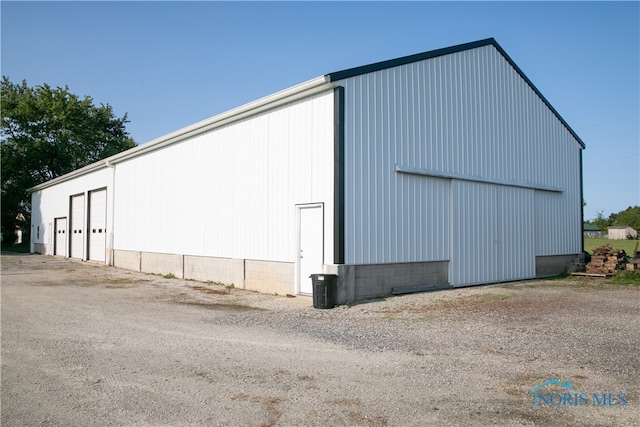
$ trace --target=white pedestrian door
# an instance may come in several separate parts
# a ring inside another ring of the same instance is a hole
[[[299,251],[297,263],[297,276],[298,280],[297,287],[299,293],[306,294],[312,294],[313,290],[310,274],[323,274],[323,237],[324,233],[323,220],[323,204],[314,204],[312,205],[302,205],[298,206],[299,239],[299,243],[298,247]]]
[[[66,217],[62,218],[56,218],[55,221],[54,234],[55,232],[55,242],[54,255],[66,256],[67,238],[67,218]]]
[[[106,253],[106,190],[99,190],[89,192],[89,227],[88,231],[89,235],[89,247],[88,260],[105,262]]]
[[[84,194],[81,194],[71,197],[71,213],[70,246],[70,257],[74,258],[83,259],[84,253],[84,234],[85,212],[85,198]]]

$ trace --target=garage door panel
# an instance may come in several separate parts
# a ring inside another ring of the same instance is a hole
[[[54,234],[55,232],[55,242],[54,255],[66,256],[67,240],[68,235],[67,232],[67,218],[66,217],[62,218],[56,218],[55,221]]]
[[[85,222],[85,198],[84,194],[71,196],[71,217],[70,240],[70,256],[73,258],[83,259],[84,255],[84,246],[85,236],[84,232]]]
[[[90,260],[104,262],[106,255],[106,190],[97,190],[89,192],[89,227],[88,231],[89,251],[88,256]]]

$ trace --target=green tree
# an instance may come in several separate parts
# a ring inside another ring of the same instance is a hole
[[[640,230],[640,206],[629,206],[626,210],[613,214],[611,214],[609,218],[611,225],[620,226],[629,226],[637,230]]]
[[[3,75],[1,86],[2,119],[1,124],[1,155],[2,195],[1,224],[3,235],[9,238],[15,232],[16,226],[26,227],[30,221],[30,197],[27,190],[31,187],[62,175],[135,146],[124,126],[128,122],[126,113],[122,118],[116,117],[110,104],[95,106],[91,97],[81,98],[69,92],[68,86],[53,88],[48,85],[29,87],[24,79],[19,85],[13,83]],[[19,219],[21,213],[25,220]]]
[[[596,218],[592,221],[592,224],[598,227],[600,231],[606,232],[608,227],[610,224],[608,219],[604,217],[603,212],[604,211],[598,211],[597,214]]]

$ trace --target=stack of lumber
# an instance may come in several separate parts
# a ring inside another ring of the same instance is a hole
[[[591,258],[591,262],[586,265],[586,272],[590,274],[606,274],[604,275],[612,274],[616,271],[625,269],[627,260],[625,251],[623,250],[613,249],[610,244],[606,244],[595,249]]]

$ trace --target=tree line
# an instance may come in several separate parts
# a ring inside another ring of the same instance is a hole
[[[29,188],[130,148],[136,145],[126,130],[127,114],[117,118],[109,104],[94,105],[92,97],[80,97],[70,92],[68,87],[52,87],[46,84],[30,87],[24,79],[21,83],[13,83],[4,75],[1,84],[1,182],[1,229],[4,242],[12,242],[17,229],[29,230],[31,208]]]
[[[585,223],[597,226],[601,231],[606,232],[608,227],[613,226],[629,226],[640,232],[640,206],[631,206],[624,210],[616,213],[609,214],[609,217],[605,217],[602,211],[598,212],[596,218],[591,221],[586,221]]]

